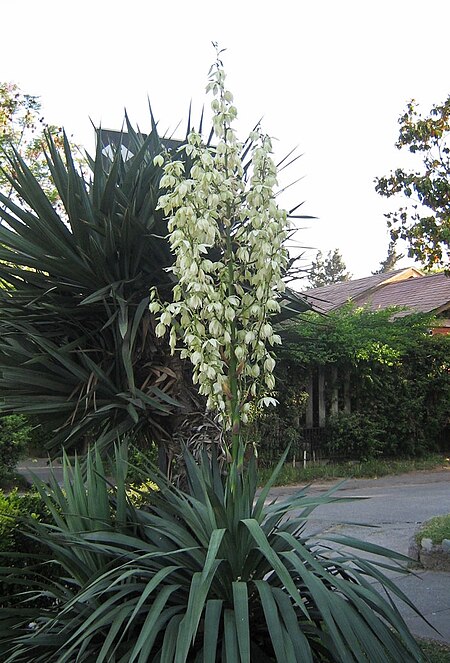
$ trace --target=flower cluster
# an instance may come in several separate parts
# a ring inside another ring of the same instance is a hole
[[[272,347],[280,341],[269,319],[280,309],[276,296],[285,289],[282,278],[289,257],[283,245],[288,229],[287,213],[276,205],[274,192],[277,182],[270,138],[258,129],[254,130],[245,144],[238,141],[232,125],[236,115],[232,94],[225,88],[225,75],[219,59],[211,71],[207,90],[213,93],[213,124],[216,141],[214,146],[205,146],[199,133],[192,130],[183,148],[187,159],[167,161],[160,186],[165,190],[158,203],[168,217],[169,240],[176,259],[172,269],[178,280],[171,304],[163,306],[154,298],[150,310],[160,314],[156,332],[161,337],[169,329],[171,350],[175,350],[180,335],[183,342],[181,357],[190,359],[194,368],[194,378],[210,409],[217,410],[226,427],[231,429],[237,418],[245,423],[253,401],[264,406],[274,401],[266,395],[274,388],[273,368],[275,364]],[[244,165],[243,154],[247,154],[249,161]],[[162,157],[156,157],[158,164],[163,165]]]

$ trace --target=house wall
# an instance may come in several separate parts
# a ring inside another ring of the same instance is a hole
[[[443,326],[441,327],[434,327],[431,332],[433,336],[434,335],[438,334],[445,335],[450,334],[450,326]]]

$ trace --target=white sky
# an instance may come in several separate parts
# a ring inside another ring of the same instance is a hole
[[[90,120],[107,128],[121,128],[124,107],[144,132],[148,126],[147,95],[163,132],[183,123],[177,135],[183,136],[189,102],[193,102],[194,118],[207,100],[204,91],[208,69],[214,59],[213,40],[228,50],[223,56],[230,86],[239,112],[240,137],[244,137],[262,115],[264,130],[277,138],[276,152],[281,157],[298,144],[302,157],[289,170],[289,180],[304,178],[280,200],[287,208],[304,200],[303,212],[320,217],[297,235],[301,244],[326,251],[338,247],[354,277],[368,276],[386,255],[389,238],[383,214],[390,204],[374,192],[373,180],[401,164],[401,155],[394,146],[398,131],[397,119],[409,99],[415,98],[426,113],[433,103],[443,102],[450,92],[448,36],[450,1],[436,0],[428,5],[422,0],[339,0],[257,1],[141,0],[78,0],[72,3],[55,0],[4,0],[2,4],[2,58],[0,80],[17,82],[25,93],[40,95],[46,121],[64,126],[77,142],[91,150],[95,139]]]

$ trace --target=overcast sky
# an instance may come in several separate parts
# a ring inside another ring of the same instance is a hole
[[[430,4],[416,0],[341,0],[265,2],[261,0],[196,1],[80,0],[72,3],[53,0],[4,0],[2,7],[2,60],[0,80],[17,82],[25,93],[40,95],[46,121],[64,126],[77,142],[92,150],[94,139],[91,121],[106,128],[121,128],[125,106],[132,121],[145,131],[148,125],[147,95],[162,132],[182,126],[175,134],[182,137],[191,98],[195,115],[207,100],[204,91],[208,69],[214,59],[213,40],[225,48],[224,62],[239,115],[240,134],[242,139],[262,115],[264,130],[276,138],[276,152],[281,158],[296,145],[303,156],[289,169],[288,180],[303,179],[280,199],[287,208],[304,200],[303,212],[319,217],[298,234],[300,244],[325,251],[338,247],[354,277],[368,276],[386,255],[389,238],[383,214],[390,204],[374,192],[373,180],[401,164],[401,155],[394,146],[398,131],[397,120],[409,99],[416,98],[424,112],[450,95],[448,35],[450,1],[436,0]],[[309,250],[306,262],[315,254]]]

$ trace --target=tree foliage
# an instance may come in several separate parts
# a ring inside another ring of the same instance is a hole
[[[395,269],[397,262],[401,260],[405,256],[402,254],[398,254],[396,251],[396,243],[393,239],[389,243],[387,255],[385,259],[381,261],[378,269],[372,272],[373,275],[378,274],[387,273]]]
[[[30,425],[23,416],[13,414],[8,416],[0,417],[0,480],[13,473],[19,459],[25,453],[26,447],[30,440]]]
[[[401,312],[395,307],[374,311],[364,307],[355,308],[353,304],[349,304],[336,311],[332,312],[325,317],[315,313],[307,313],[298,321],[293,321],[286,326],[283,335],[283,344],[280,350],[281,356],[289,356],[299,364],[306,365],[322,365],[332,363],[357,366],[363,361],[372,361],[392,365],[401,358],[419,342],[428,338],[428,332],[433,323],[433,315],[427,314],[397,315]]]
[[[346,271],[346,265],[340,252],[337,248],[332,251],[330,250],[325,258],[320,250],[317,252],[315,260],[312,261],[311,268],[308,276],[310,284],[313,288],[350,280],[351,274]]]
[[[409,256],[417,258],[427,267],[439,266],[448,267],[450,240],[450,149],[449,145],[450,127],[450,97],[442,104],[434,105],[427,116],[423,116],[418,112],[415,100],[408,104],[406,110],[399,118],[400,130],[396,147],[400,150],[406,150],[416,157],[415,168],[398,168],[386,177],[376,178],[376,190],[380,195],[390,198],[400,194],[404,196],[405,202],[399,209],[386,214],[391,234],[393,240],[401,238],[409,242]]]
[[[47,124],[41,113],[41,103],[39,97],[24,93],[16,83],[1,82],[0,87],[0,189],[9,196],[18,194],[15,188],[11,185],[5,172],[8,168],[8,158],[12,156],[15,151],[23,157],[29,165],[31,171],[48,197],[54,202],[58,199],[56,188],[51,179],[49,167],[45,155],[46,138],[45,133],[50,134],[57,145],[62,146],[62,130],[56,126]]]

